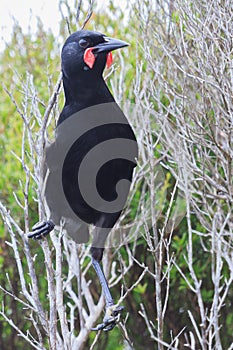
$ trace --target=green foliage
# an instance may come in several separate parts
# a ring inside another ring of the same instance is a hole
[[[139,283],[134,289],[134,293],[135,292],[139,294],[144,294],[146,291],[148,283],[144,283],[143,285]]]

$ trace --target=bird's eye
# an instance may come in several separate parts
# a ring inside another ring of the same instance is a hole
[[[89,41],[85,39],[81,39],[79,42],[79,45],[83,48],[87,48],[89,44]]]

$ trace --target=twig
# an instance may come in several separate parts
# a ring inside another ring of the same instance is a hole
[[[18,335],[22,337],[24,339],[34,348],[38,350],[47,350],[44,347],[39,344],[37,345],[33,340],[32,342],[28,336],[28,334],[24,334],[16,325],[11,319],[7,317],[4,311],[0,311],[0,315],[4,318],[9,325],[17,331]]]
[[[121,322],[120,321],[118,325],[121,330],[121,332],[125,340],[130,348],[130,349],[134,350],[133,343],[130,339],[128,334],[126,326],[125,325],[125,321],[124,324]]]
[[[96,0],[90,0],[89,9],[88,8],[88,13],[81,27],[81,29],[84,29],[86,25],[89,21],[93,13],[93,9],[95,1]]]
[[[95,345],[98,343],[98,340],[101,334],[101,331],[98,331],[96,335],[92,344],[91,345],[90,349],[88,350],[94,350]]]
[[[78,27],[78,24],[81,12],[82,2],[84,0],[79,0],[77,8],[76,17],[76,21]]]

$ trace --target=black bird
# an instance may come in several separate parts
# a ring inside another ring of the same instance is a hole
[[[137,144],[134,133],[122,111],[116,103],[102,76],[105,66],[110,66],[112,59],[111,51],[127,46],[126,42],[108,37],[100,33],[86,30],[80,30],[69,36],[63,47],[61,57],[65,104],[58,121],[56,129],[55,141],[46,149],[45,170],[45,196],[49,211],[49,220],[35,225],[29,235],[30,238],[39,239],[49,233],[56,225],[60,225],[62,220],[65,229],[76,242],[87,242],[89,238],[89,224],[94,225],[91,252],[93,265],[100,281],[106,302],[106,314],[102,323],[94,329],[110,330],[115,326],[123,307],[115,305],[109,289],[108,284],[100,265],[103,255],[105,240],[118,219],[126,201],[136,162],[137,152]]]

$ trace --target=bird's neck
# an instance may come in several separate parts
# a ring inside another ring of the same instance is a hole
[[[88,79],[86,80],[72,79],[63,78],[63,83],[66,101],[65,105],[76,104],[79,110],[90,107],[90,106],[103,103],[111,102],[115,101],[105,82],[103,78],[99,77],[98,79]]]

